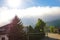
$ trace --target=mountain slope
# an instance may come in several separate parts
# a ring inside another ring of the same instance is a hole
[[[60,20],[53,20],[55,21],[46,22],[47,25],[50,26],[55,26],[60,28]]]

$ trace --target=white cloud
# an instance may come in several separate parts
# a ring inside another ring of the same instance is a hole
[[[52,16],[56,15],[60,15],[60,7],[42,7],[38,6],[40,7],[32,7],[24,9],[9,9],[6,7],[4,7],[0,8],[0,25],[2,22],[6,22],[11,19],[15,16],[15,14],[22,18],[22,17],[26,17],[33,16],[33,17],[38,16],[50,15],[54,15]]]
[[[59,12],[60,8],[60,7],[30,7],[32,8],[22,9],[24,10],[19,10],[20,13],[16,13],[19,14],[21,13],[22,15],[20,16],[38,16],[49,15],[53,15],[60,14],[60,10]]]

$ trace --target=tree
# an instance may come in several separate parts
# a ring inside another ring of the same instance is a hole
[[[50,32],[54,33],[56,30],[55,31],[56,27],[54,26],[50,26],[49,29],[50,27]]]
[[[28,33],[33,33],[34,31],[34,30],[31,25],[29,25],[28,30],[29,30]]]
[[[44,32],[44,28],[46,24],[45,23],[45,22],[40,19],[38,19],[38,20],[35,27],[35,32],[41,33],[39,32]]]
[[[11,24],[13,26],[11,26],[9,34],[8,34],[10,39],[8,40],[25,40],[25,32],[23,30],[23,25],[20,19],[16,16],[15,17],[12,21]]]

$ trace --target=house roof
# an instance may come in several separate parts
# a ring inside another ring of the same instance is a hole
[[[12,21],[12,22],[1,27],[0,28],[0,36],[2,34],[6,34],[10,32],[10,29],[16,25],[19,21],[18,17],[16,15],[15,17]]]
[[[7,33],[8,27],[9,24],[8,24],[6,25],[5,25],[1,27],[0,28],[0,35],[5,34]]]

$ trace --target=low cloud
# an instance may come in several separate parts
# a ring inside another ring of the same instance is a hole
[[[50,6],[44,7],[39,7],[41,6],[37,7],[32,7],[24,9],[10,9],[6,7],[0,7],[0,25],[2,22],[6,22],[11,19],[16,15],[18,15],[18,17],[23,18],[23,17],[27,17],[34,16],[32,17],[39,16],[50,15],[55,16],[56,15],[60,15],[60,7],[48,7]]]

